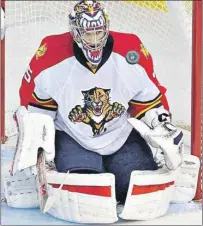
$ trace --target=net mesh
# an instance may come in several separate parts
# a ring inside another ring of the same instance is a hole
[[[153,57],[155,66],[155,71],[159,80],[168,90],[167,95],[173,114],[173,118],[176,124],[190,130],[191,88],[191,52],[192,18],[192,1],[104,1],[103,4],[109,13],[111,30],[137,34]],[[6,135],[9,136],[16,134],[16,128],[12,118],[13,113],[19,105],[18,91],[25,71],[30,60],[36,51],[41,41],[45,36],[69,31],[68,22],[68,15],[76,2],[74,1],[6,1],[6,84]]]

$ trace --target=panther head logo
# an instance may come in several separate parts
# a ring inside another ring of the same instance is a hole
[[[104,127],[105,124],[110,121],[122,115],[125,111],[125,107],[119,103],[115,102],[112,104],[110,104],[110,89],[106,89],[95,87],[93,88],[85,91],[81,91],[83,95],[84,99],[84,105],[83,107],[79,105],[75,106],[69,113],[69,119],[74,123],[78,122],[82,122],[91,126],[93,131],[93,135],[97,135],[101,134],[102,130],[104,133],[106,130]]]
[[[94,87],[96,88],[91,89],[87,91],[82,91],[83,97],[84,95],[84,100],[85,108],[91,110],[92,112],[95,116],[99,116],[106,112],[104,110],[105,106],[109,105],[110,98],[109,97],[110,89],[105,89]]]

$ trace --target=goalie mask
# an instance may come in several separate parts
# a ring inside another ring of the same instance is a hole
[[[69,15],[70,27],[72,35],[74,40],[82,50],[87,60],[91,63],[95,65],[99,64],[102,58],[103,48],[105,45],[108,37],[109,31],[109,23],[108,16],[105,10],[98,1],[82,1],[75,5],[73,12]]]

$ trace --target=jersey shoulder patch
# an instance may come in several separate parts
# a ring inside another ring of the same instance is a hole
[[[32,59],[30,67],[35,71],[35,74],[39,74],[42,71],[46,69],[59,63],[65,59],[73,56],[73,42],[71,34],[68,32],[66,33],[57,35],[53,35],[45,37],[41,42],[41,43],[33,58]]]
[[[45,54],[47,50],[47,43],[45,43],[41,45],[40,46],[37,51],[35,55],[35,56],[37,60]]]

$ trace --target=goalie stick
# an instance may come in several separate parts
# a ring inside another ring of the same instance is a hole
[[[60,195],[60,190],[62,189],[62,185],[63,186],[68,174],[69,174],[69,170],[67,173],[58,189],[56,189],[53,195],[49,196],[47,187],[46,170],[45,153],[43,149],[44,148],[39,148],[38,151],[37,162],[36,166],[37,170],[37,184],[38,192],[40,207],[41,212],[46,213],[53,205],[56,198],[57,197]]]
[[[54,203],[56,198],[60,196],[60,191],[62,188],[68,176],[69,172],[70,171],[68,171],[65,176],[59,187],[60,188],[55,189],[53,194],[50,196],[48,196],[48,198],[44,206],[43,212],[45,213],[52,207]]]
[[[47,183],[46,176],[45,156],[45,153],[43,149],[41,148],[39,148],[38,151],[37,162],[36,166],[37,172],[37,184],[38,192],[40,207],[41,212],[43,212],[47,201],[48,199]]]

